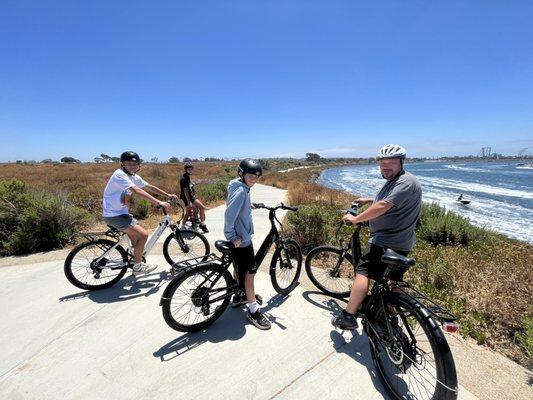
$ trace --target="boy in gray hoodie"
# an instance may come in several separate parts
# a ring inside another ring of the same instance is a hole
[[[255,298],[254,280],[257,269],[252,241],[254,230],[252,216],[252,205],[250,197],[250,189],[262,174],[262,168],[258,161],[250,159],[245,159],[240,162],[238,169],[239,178],[230,181],[227,190],[227,207],[225,213],[224,233],[227,240],[232,242],[235,247],[233,251],[234,265],[237,272],[241,293],[235,295],[233,302],[234,306],[248,303],[247,319],[258,328],[265,330],[270,329],[271,324],[261,312]]]

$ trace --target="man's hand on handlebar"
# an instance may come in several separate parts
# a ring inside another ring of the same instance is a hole
[[[342,221],[346,223],[349,223],[355,225],[357,222],[358,224],[357,217],[349,213],[347,213],[342,217]]]
[[[236,248],[240,247],[242,243],[242,239],[240,237],[236,237],[232,242],[233,244]]]
[[[170,194],[169,197],[169,201],[178,201],[179,197],[175,194]]]

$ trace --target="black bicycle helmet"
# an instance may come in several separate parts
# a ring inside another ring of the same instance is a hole
[[[141,160],[139,156],[136,152],[130,151],[125,151],[127,152],[123,152],[120,157],[120,161],[121,163],[127,161],[135,161],[140,163]]]
[[[245,159],[240,162],[238,169],[239,174],[249,173],[258,176],[258,177],[262,175],[262,167],[258,161],[251,159]]]

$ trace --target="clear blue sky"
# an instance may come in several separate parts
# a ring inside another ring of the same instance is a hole
[[[143,158],[218,156],[222,157],[301,156],[312,150],[324,156],[368,156],[388,142],[403,144],[413,156],[476,154],[482,146],[491,146],[495,151],[510,154],[533,145],[533,1],[343,1],[283,0],[201,1],[2,0],[0,7],[0,160],[59,158],[68,155],[88,161],[103,152],[115,156],[125,149],[137,150]]]

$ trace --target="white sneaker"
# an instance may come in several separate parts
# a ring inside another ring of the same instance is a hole
[[[153,266],[142,262],[139,264],[135,264],[133,268],[133,274],[134,276],[138,276],[143,274],[147,274],[151,272],[157,268],[157,264]]]

